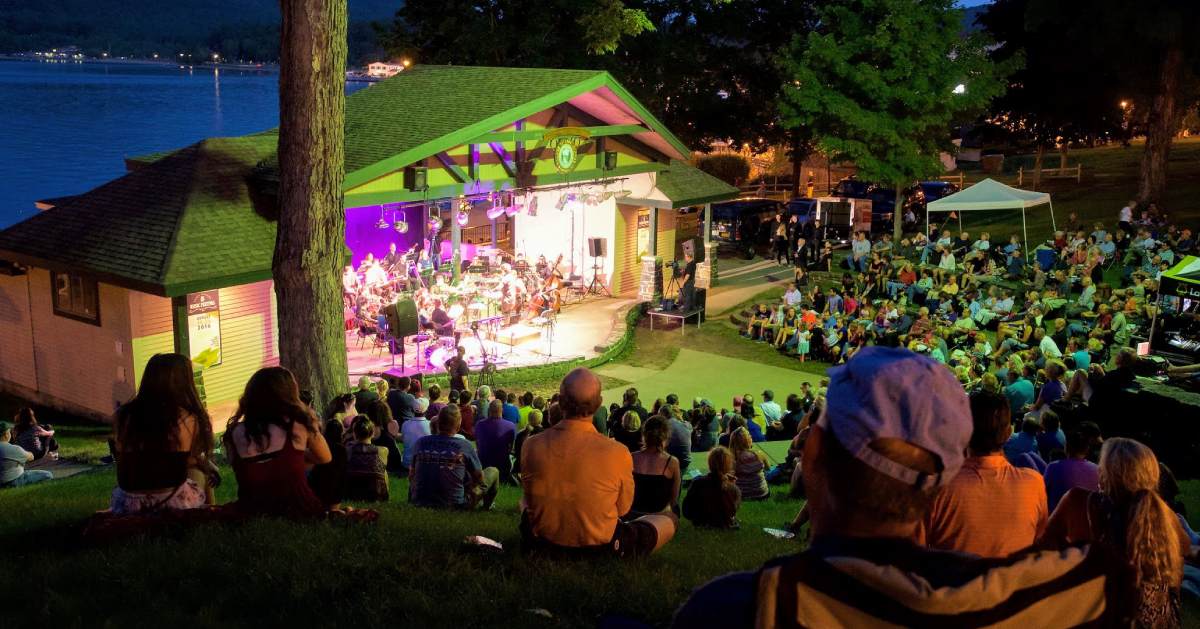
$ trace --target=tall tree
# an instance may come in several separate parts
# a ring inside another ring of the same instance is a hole
[[[1024,65],[1012,75],[1007,92],[992,102],[989,119],[1010,141],[1035,151],[1036,157],[1033,188],[1037,189],[1044,152],[1058,147],[1061,155],[1060,167],[1065,167],[1068,147],[1073,143],[1105,142],[1121,137],[1124,112],[1120,106],[1120,90],[1107,65],[1083,62],[1075,43],[1060,35],[1071,26],[1061,20],[1073,20],[1075,16],[1030,16],[1031,6],[1038,0],[995,0],[979,18],[979,22],[998,43],[991,53],[992,58],[1001,61],[1024,58]]]
[[[982,40],[977,36],[961,37],[961,11],[953,8],[954,0],[830,0],[820,9],[817,30],[794,39],[779,60],[788,78],[780,101],[786,126],[812,129],[819,146],[831,159],[853,161],[864,178],[895,186],[897,214],[902,209],[902,190],[913,181],[940,172],[939,152],[949,148],[952,122],[981,109],[1005,88],[1001,76],[1012,68],[995,65],[987,59]],[[893,217],[894,235],[899,242],[902,222]]]
[[[422,63],[497,66],[583,68],[595,67],[595,56],[614,52],[624,40],[653,28],[642,11],[626,7],[622,0],[446,0],[442,2],[407,2],[397,12],[392,25],[379,29],[380,41],[390,54],[408,56]]]
[[[322,405],[347,388],[348,372],[342,317],[340,270],[346,255],[343,199],[344,161],[345,66],[347,50],[347,0],[281,0],[282,14],[280,69],[279,185],[280,215],[272,268],[277,299],[281,363],[292,370],[302,386],[311,390],[317,402]]]
[[[1051,0],[1029,0],[1026,18],[1031,31],[1050,24],[1048,31],[1059,39],[1075,64],[1092,65],[1100,69],[1133,105],[1133,117],[1141,121],[1146,139],[1140,170],[1138,198],[1141,203],[1161,199],[1167,185],[1167,166],[1171,145],[1187,109],[1195,101],[1200,90],[1200,40],[1193,31],[1200,22],[1200,3],[1192,0],[1144,0],[1134,3],[1127,0],[1091,0],[1084,11],[1078,4]],[[1114,104],[1118,99],[1107,96]]]
[[[717,139],[760,150],[775,144],[792,144],[793,133],[781,127],[776,97],[783,78],[772,58],[798,32],[806,32],[814,20],[814,0],[607,0],[447,0],[441,3],[407,3],[397,14],[395,21],[380,33],[389,54],[410,57],[423,63],[450,63],[468,65],[526,66],[605,69],[609,71],[686,143],[701,149]],[[809,146],[801,131],[796,145],[805,150]]]

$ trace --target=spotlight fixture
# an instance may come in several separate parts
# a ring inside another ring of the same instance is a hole
[[[456,214],[456,222],[460,227],[464,227],[468,224],[469,220],[469,212],[461,210]]]
[[[442,219],[437,216],[430,216],[429,220],[428,225],[430,232],[435,233],[441,230],[442,224]]]
[[[398,218],[394,218],[393,227],[397,233],[404,234],[408,232],[409,226],[406,220],[406,216],[402,211]]]
[[[378,220],[375,225],[378,229],[388,229],[389,225],[385,218],[384,211],[385,213],[385,209],[381,204],[380,209],[380,216]]]

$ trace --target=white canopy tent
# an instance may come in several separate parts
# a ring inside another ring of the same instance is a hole
[[[929,214],[935,212],[958,212],[961,229],[961,216],[963,212],[1009,209],[1021,209],[1023,240],[1025,255],[1031,255],[1028,248],[1025,209],[1043,204],[1048,204],[1053,228],[1057,230],[1050,195],[1046,193],[1018,189],[988,178],[956,193],[927,204],[926,225],[926,235],[929,230]]]

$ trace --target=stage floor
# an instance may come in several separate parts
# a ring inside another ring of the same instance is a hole
[[[638,300],[631,298],[590,297],[584,300],[564,306],[554,325],[552,338],[542,329],[531,326],[528,321],[501,329],[494,339],[481,329],[480,334],[487,349],[498,369],[541,365],[581,358],[585,359],[597,356],[596,346],[606,347],[616,340],[615,333],[622,333],[624,328],[624,312]],[[429,364],[429,343],[421,343],[419,351],[415,343],[406,344],[403,366],[399,354],[395,356],[395,365],[386,347],[375,347],[372,337],[360,341],[357,330],[346,332],[350,383],[355,384],[361,375],[377,376],[384,374],[403,375],[444,373],[444,368],[439,364]],[[469,331],[461,336],[461,343],[467,350],[467,357],[473,372],[482,367],[483,359],[479,343]],[[445,348],[435,359],[443,360],[452,356],[453,349]],[[514,330],[519,340],[510,347],[507,339]]]

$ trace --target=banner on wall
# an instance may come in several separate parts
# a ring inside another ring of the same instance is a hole
[[[189,350],[191,360],[200,367],[206,369],[222,363],[219,300],[219,290],[211,290],[187,295],[187,315]]]

